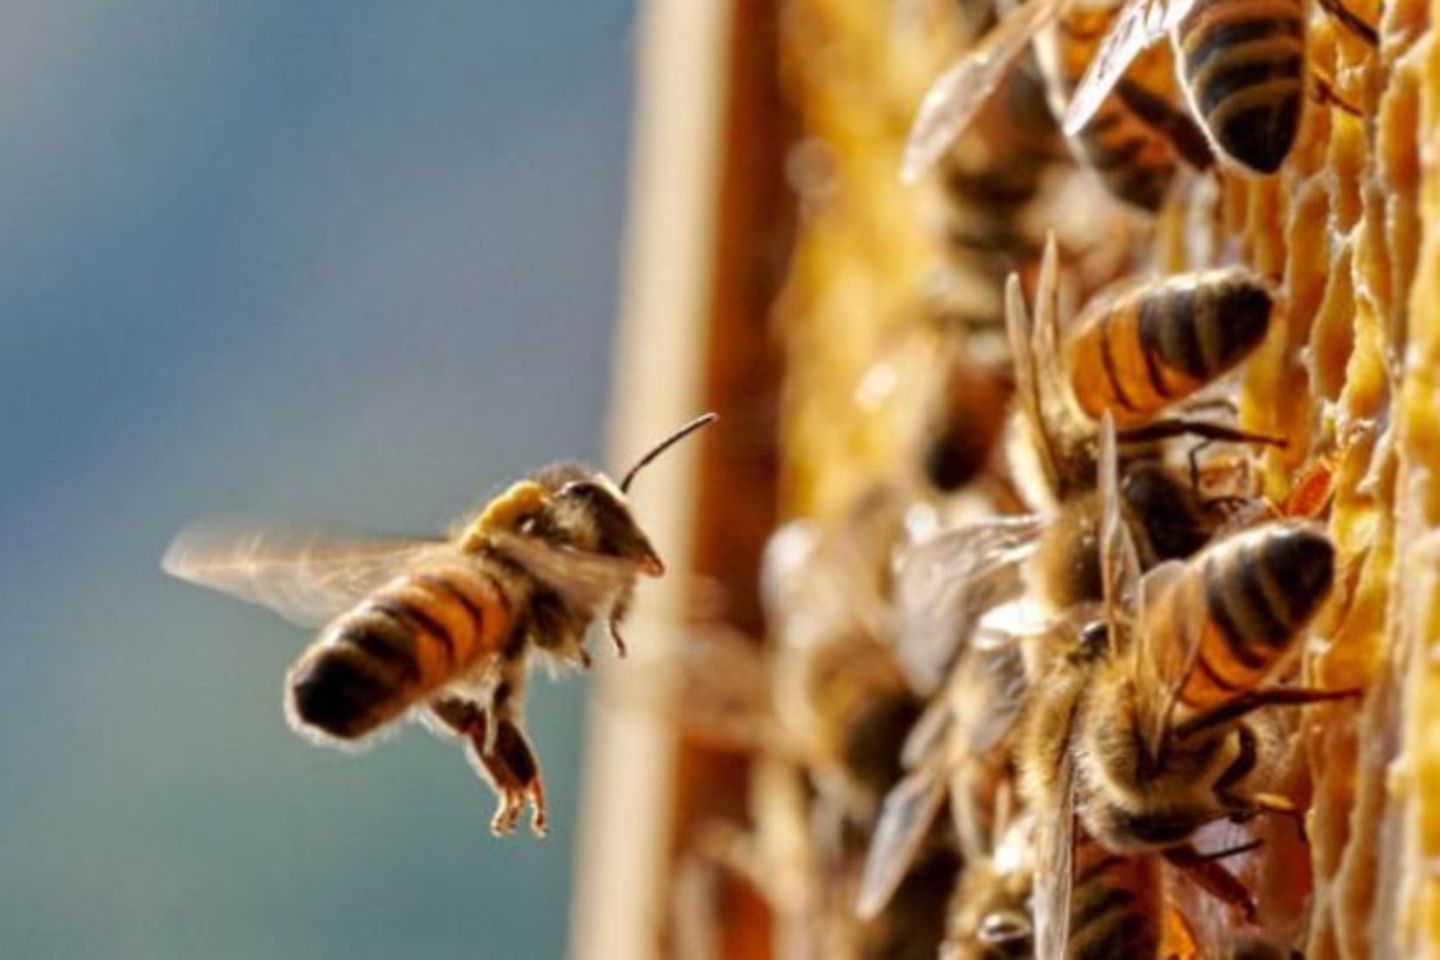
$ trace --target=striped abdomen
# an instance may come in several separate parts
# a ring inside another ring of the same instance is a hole
[[[1152,856],[1129,856],[1112,853],[1087,836],[1077,834],[1066,955],[1071,960],[1155,960],[1161,944],[1161,878],[1157,861]]]
[[[1277,171],[1296,141],[1303,103],[1306,64],[1305,6],[1302,0],[1200,0],[1178,26],[1175,35],[1184,78],[1194,107],[1218,148],[1237,162],[1263,175]]]
[[[1273,303],[1267,290],[1253,275],[1239,267],[1174,277],[1130,291],[1089,310],[1080,319],[1069,346],[1068,366],[1074,397],[1085,412],[1097,420],[1107,409],[1121,426],[1145,421],[1165,407],[1194,393],[1237,365],[1265,339]]]
[[[1183,157],[1191,160],[1193,152],[1205,152],[1204,136],[1197,130],[1184,130],[1195,125],[1175,106],[1176,94],[1168,50],[1162,45],[1142,54],[1073,142],[1085,164],[1097,173],[1112,194],[1128,204],[1153,212],[1160,207]],[[1073,6],[1058,23],[1060,80],[1066,100],[1078,84],[1113,21],[1113,11]],[[1174,135],[1197,142],[1179,144]]]
[[[1315,525],[1290,521],[1267,524],[1226,539],[1195,558],[1172,590],[1161,597],[1156,611],[1161,629],[1176,629],[1187,623],[1203,623],[1193,664],[1180,691],[1180,701],[1194,710],[1217,705],[1257,686],[1289,651],[1298,635],[1326,599],[1334,577],[1335,550],[1326,535]]]
[[[294,725],[341,739],[354,739],[372,732],[474,665],[482,655],[500,650],[512,625],[510,601],[500,581],[477,562],[459,562],[396,578],[352,610],[336,618],[291,669],[287,679],[287,709]]]

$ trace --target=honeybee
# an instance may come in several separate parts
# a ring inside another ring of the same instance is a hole
[[[570,463],[543,468],[509,487],[443,538],[350,540],[270,529],[201,525],[179,534],[161,564],[170,575],[270,608],[298,625],[324,628],[287,673],[285,713],[294,731],[320,745],[352,745],[411,713],[468,741],[470,761],[499,797],[491,828],[498,835],[512,831],[527,801],[532,805],[532,830],[543,836],[547,811],[538,761],[523,728],[523,697],[529,652],[536,649],[556,664],[590,665],[584,637],[592,624],[603,619],[620,654],[625,651],[619,628],[629,608],[639,575],[660,576],[664,563],[630,511],[626,493],[638,472],[675,443],[717,418],[708,413],[679,429],[645,454],[617,484],[600,472]]]
[[[967,851],[965,865],[947,912],[946,937],[939,960],[1031,960],[1035,956],[1033,920],[1030,909],[1033,875],[1031,832],[1032,826],[1028,819],[1019,819],[1007,828],[999,844],[989,851]]]
[[[1100,619],[1087,623],[1074,644],[1059,647],[1039,673],[1017,734],[1021,789],[1032,809],[1062,811],[1048,822],[1051,832],[1081,830],[1107,851],[1122,856],[1159,854],[1210,893],[1254,916],[1249,891],[1212,856],[1197,852],[1191,840],[1199,827],[1224,818],[1244,820],[1265,812],[1294,813],[1287,799],[1266,792],[1279,739],[1263,708],[1318,703],[1356,696],[1359,691],[1261,685],[1290,654],[1301,631],[1325,601],[1333,578],[1334,550],[1324,532],[1305,522],[1277,521],[1225,538],[1188,561],[1166,563],[1141,578],[1135,548],[1119,510],[1115,425],[1107,415],[1101,425],[1099,483],[1103,507],[1098,547],[1103,593]],[[1048,835],[1041,843],[1042,876],[1066,883],[1073,865],[1067,838]],[[1069,899],[1052,890],[1046,894],[1056,903]]]
[[[914,181],[947,152],[957,137],[967,129],[1017,61],[1036,40],[1054,112],[1057,117],[1109,24],[1111,5],[1095,7],[1080,0],[1030,0],[1007,13],[989,34],[935,81],[917,113],[902,165],[902,179]],[[1072,146],[1079,159],[1097,173],[1119,200],[1148,211],[1157,210],[1181,162],[1205,170],[1213,160],[1203,134],[1175,103],[1178,96],[1160,50],[1104,101],[1101,116],[1071,133]]]
[[[1264,285],[1244,270],[1236,269],[1189,274],[1133,286],[1091,302],[1062,347],[1060,334],[1057,255],[1052,237],[1046,246],[1036,290],[1036,316],[1032,325],[1017,276],[1012,274],[1006,285],[1006,316],[1021,414],[1018,421],[1048,491],[1038,498],[1065,500],[1078,491],[1095,489],[1094,420],[1106,410],[1127,426],[1118,433],[1119,442],[1132,445],[1186,434],[1213,440],[1278,444],[1278,440],[1240,431],[1222,424],[1186,417],[1160,417],[1161,412],[1187,399],[1241,362],[1265,338],[1273,302]]]
[[[1298,134],[1306,85],[1307,58],[1306,35],[1308,5],[1302,0],[1258,4],[1247,0],[1127,0],[1073,95],[1063,119],[1066,132],[1085,130],[1136,58],[1146,55],[1168,33],[1177,70],[1191,110],[1219,153],[1245,170],[1262,175],[1275,173],[1290,153]],[[1335,0],[1321,0],[1321,5],[1341,23],[1372,46],[1378,43],[1376,31]]]

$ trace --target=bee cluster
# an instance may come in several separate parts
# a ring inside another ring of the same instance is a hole
[[[1417,881],[1398,879],[1418,848],[1419,788],[1395,772],[1418,680],[1406,674],[1432,636],[1436,519],[1427,468],[1440,453],[1432,428],[1434,333],[1422,327],[1429,272],[1421,195],[1428,11],[1419,1],[999,0],[787,0],[781,6],[783,76],[802,131],[786,169],[802,211],[798,240],[779,310],[786,347],[782,504],[796,519],[774,534],[761,571],[767,642],[759,647],[714,626],[694,640],[687,722],[751,751],[749,823],[710,824],[683,839],[685,870],[739,872],[768,901],[781,957],[1381,957],[1418,955]],[[677,932],[707,924],[693,897],[676,914]],[[1414,588],[1392,580],[1398,557],[1416,558]]]

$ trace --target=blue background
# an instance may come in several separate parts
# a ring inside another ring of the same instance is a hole
[[[554,957],[567,938],[583,683],[536,681],[530,712],[553,803],[551,839],[488,837],[492,800],[454,747],[412,729],[358,758],[309,747],[286,730],[279,705],[283,670],[308,637],[268,614],[161,577],[156,564],[172,532],[196,517],[240,512],[394,532],[431,531],[517,473],[559,456],[596,457],[600,446],[624,197],[633,9],[625,0],[579,3],[10,0],[0,11],[0,716],[0,955],[7,957]]]

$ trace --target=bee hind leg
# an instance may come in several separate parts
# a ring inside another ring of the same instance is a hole
[[[499,804],[491,823],[492,832],[500,836],[512,832],[527,801],[532,807],[532,832],[541,838],[545,835],[547,823],[545,793],[537,759],[528,739],[518,725],[506,718],[498,721],[493,751],[486,753],[481,750],[485,732],[472,733],[472,743],[478,760],[499,795]]]
[[[448,699],[432,703],[431,714],[468,741],[468,751],[472,764],[498,797],[497,809],[491,821],[491,832],[498,836],[512,832],[528,800],[532,807],[532,830],[538,836],[544,836],[546,828],[546,800],[537,758],[524,733],[515,722],[507,718],[494,719],[494,713],[466,700]]]

